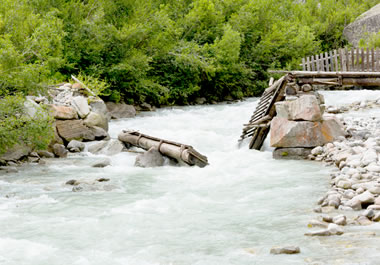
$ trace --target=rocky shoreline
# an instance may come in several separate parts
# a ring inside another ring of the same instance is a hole
[[[328,165],[334,167],[330,176],[330,182],[331,186],[329,190],[318,202],[318,207],[313,210],[320,214],[315,220],[311,220],[308,225],[311,228],[316,227],[324,229],[305,233],[309,236],[318,236],[339,235],[344,233],[342,226],[349,225],[370,225],[374,222],[380,222],[380,116],[359,117],[338,114],[337,116],[343,124],[348,135],[345,137],[340,137],[338,141],[314,148],[308,158],[312,160],[322,161]],[[380,108],[380,97],[378,99],[352,103],[348,105],[339,107],[327,107],[325,111],[336,114],[376,108]]]

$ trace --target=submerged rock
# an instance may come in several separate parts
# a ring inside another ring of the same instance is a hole
[[[276,148],[273,152],[273,158],[276,159],[307,159],[311,152],[311,148]]]
[[[300,253],[300,248],[295,246],[290,246],[286,247],[274,247],[270,250],[270,254],[296,254]]]
[[[111,165],[111,160],[108,158],[103,158],[101,159],[100,159],[97,161],[91,164],[92,167],[101,168],[106,167],[110,165]]]
[[[161,154],[157,149],[157,148],[152,147],[146,152],[137,156],[135,162],[135,166],[140,167],[159,167],[164,165],[164,158]]]

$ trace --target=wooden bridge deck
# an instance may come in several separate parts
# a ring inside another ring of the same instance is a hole
[[[314,85],[337,86],[353,85],[360,86],[380,86],[380,50],[368,49],[341,49],[337,52],[336,50],[302,59],[302,65],[303,71],[280,71],[286,74],[265,90],[251,118],[248,123],[244,125],[243,131],[238,142],[240,142],[247,138],[252,137],[249,146],[250,149],[260,150],[270,129],[270,123],[276,113],[275,108],[275,103],[285,99],[285,91],[288,84],[293,83],[300,87],[304,85]]]

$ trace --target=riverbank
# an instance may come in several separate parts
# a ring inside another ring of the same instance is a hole
[[[314,220],[310,222],[310,226],[328,227],[329,223],[334,223],[343,226],[347,224],[356,225],[370,225],[374,222],[380,222],[380,137],[380,120],[379,116],[380,110],[380,97],[375,97],[375,99],[361,101],[336,107],[328,107],[327,110],[333,113],[344,113],[337,115],[346,127],[347,137],[343,137],[338,141],[313,149],[309,159],[321,161],[335,168],[330,175],[330,190],[317,202],[320,206],[315,209],[316,212],[325,213],[318,221]],[[309,233],[311,235],[328,235],[327,230],[323,230]],[[349,218],[341,213],[350,212]],[[326,213],[337,215],[329,217]],[[334,212],[332,209],[338,209]]]

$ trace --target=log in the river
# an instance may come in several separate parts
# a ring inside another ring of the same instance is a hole
[[[119,140],[127,144],[135,146],[148,150],[153,147],[157,148],[157,149],[161,154],[169,157],[175,159],[180,162],[182,161],[189,165],[196,165],[200,167],[205,167],[208,163],[207,157],[194,150],[192,146],[182,144],[154,137],[134,131],[129,131],[123,130],[118,137]]]

